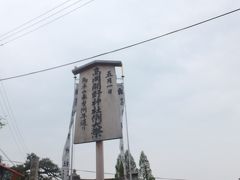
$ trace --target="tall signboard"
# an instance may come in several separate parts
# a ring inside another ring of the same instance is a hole
[[[72,174],[72,160],[73,154],[72,152],[70,153],[70,149],[73,150],[71,147],[72,144],[70,140],[71,139],[70,134],[72,132],[72,128],[74,123],[74,119],[76,110],[77,99],[78,89],[78,85],[75,81],[74,96],[74,98],[72,108],[71,118],[69,126],[69,130],[65,144],[62,157],[62,165],[61,174],[62,180],[69,180],[69,169]],[[71,154],[71,162],[70,160],[70,156]],[[71,177],[72,179],[72,176]]]
[[[67,138],[64,148],[64,150],[62,158],[62,165],[61,174],[62,180],[67,180],[69,179],[69,175],[70,159],[70,133],[69,131]]]
[[[73,75],[80,74],[78,90],[78,98],[76,112],[75,129],[74,140],[74,144],[78,144],[92,142],[96,142],[96,180],[104,180],[104,174],[103,141],[113,139],[117,139],[122,138],[121,114],[120,105],[120,100],[118,94],[117,79],[115,69],[116,66],[122,66],[122,63],[119,61],[95,61],[80,67],[73,70]]]
[[[73,74],[80,74],[78,90],[78,99],[76,115],[75,129],[74,144],[79,144],[84,143],[101,141],[113,139],[117,139],[122,137],[121,117],[120,102],[118,92],[117,81],[115,69],[116,66],[121,66],[121,61],[95,61],[91,63],[73,70]]]

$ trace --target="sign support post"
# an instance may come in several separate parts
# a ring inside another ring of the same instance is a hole
[[[96,180],[104,180],[104,158],[103,145],[103,141],[97,141],[96,144]]]

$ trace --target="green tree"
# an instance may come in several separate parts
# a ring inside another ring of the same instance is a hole
[[[50,180],[55,179],[59,177],[60,177],[60,170],[57,165],[52,162],[49,158],[44,158],[40,160],[39,165],[39,180]]]
[[[118,155],[117,162],[115,166],[116,174],[115,173],[115,178],[124,178],[124,169],[123,164],[121,159],[121,155]]]
[[[19,172],[25,176],[26,177],[30,176],[29,175],[28,171],[26,170],[28,169],[26,169],[24,164],[20,164],[16,165],[12,167],[11,168],[17,171],[18,172]]]
[[[57,165],[52,162],[49,158],[41,158],[39,162],[39,166],[38,179],[41,180],[51,180],[60,178],[60,170]],[[31,164],[31,158],[32,160],[35,156],[36,158],[36,154],[32,153],[27,155],[27,158],[24,164],[20,165],[13,166],[12,168],[19,172],[23,174],[27,177],[29,177]]]
[[[145,155],[143,151],[142,151],[140,156],[139,163],[139,179],[148,180],[155,180],[154,176],[152,174],[151,167],[150,169],[150,164],[148,160],[146,155]]]
[[[133,157],[129,152],[130,151],[126,150],[125,155],[126,169],[127,173],[126,173],[129,178],[129,173],[130,175],[129,170],[129,156],[130,158],[130,163],[131,169],[131,173],[137,173],[138,171],[138,169],[137,169],[135,161]]]
[[[13,169],[21,173],[26,177],[29,177],[31,164],[31,159],[34,159],[32,158],[37,157],[36,154],[32,153],[31,154],[27,154],[27,157],[25,162],[23,163],[25,164],[19,164],[12,167],[12,169]]]
[[[124,158],[126,167],[126,174],[128,178],[129,176],[129,156],[130,158],[131,171],[132,175],[133,173],[137,173],[138,171],[137,166],[136,168],[136,164],[132,155],[131,156],[131,152],[130,155],[128,150],[126,150],[124,154]],[[115,167],[116,171],[115,177],[118,178],[123,178],[124,176],[124,169],[123,164],[121,160],[121,156],[119,155],[118,154],[117,162]]]

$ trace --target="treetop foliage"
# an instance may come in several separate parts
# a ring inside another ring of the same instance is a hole
[[[137,167],[133,157],[129,152],[127,149],[124,154],[124,160],[120,153],[118,156],[117,161],[115,168],[116,170],[115,178],[124,179],[124,163],[125,161],[126,173],[127,177],[129,177],[129,158],[130,156],[131,172],[133,174],[138,174],[138,179],[147,180],[155,180],[154,176],[152,174],[151,167],[150,169],[150,164],[146,156],[142,150],[139,160],[139,170]]]
[[[153,180],[155,179],[152,174],[151,167],[150,169],[150,164],[148,160],[146,155],[145,155],[143,151],[142,151],[140,156],[139,163],[139,179],[148,180]]]
[[[59,179],[60,177],[60,171],[59,167],[55,164],[48,158],[43,158],[39,160],[39,166],[38,179],[41,180],[48,180]],[[37,155],[33,153],[29,154],[28,153],[26,160],[24,164],[13,166],[12,168],[25,175],[26,179],[28,179],[30,173],[31,161],[33,159],[37,157]]]

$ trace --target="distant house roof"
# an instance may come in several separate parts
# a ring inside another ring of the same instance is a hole
[[[3,169],[8,171],[14,174],[15,175],[19,176],[24,177],[24,175],[8,167],[3,164],[0,163],[0,169]]]

